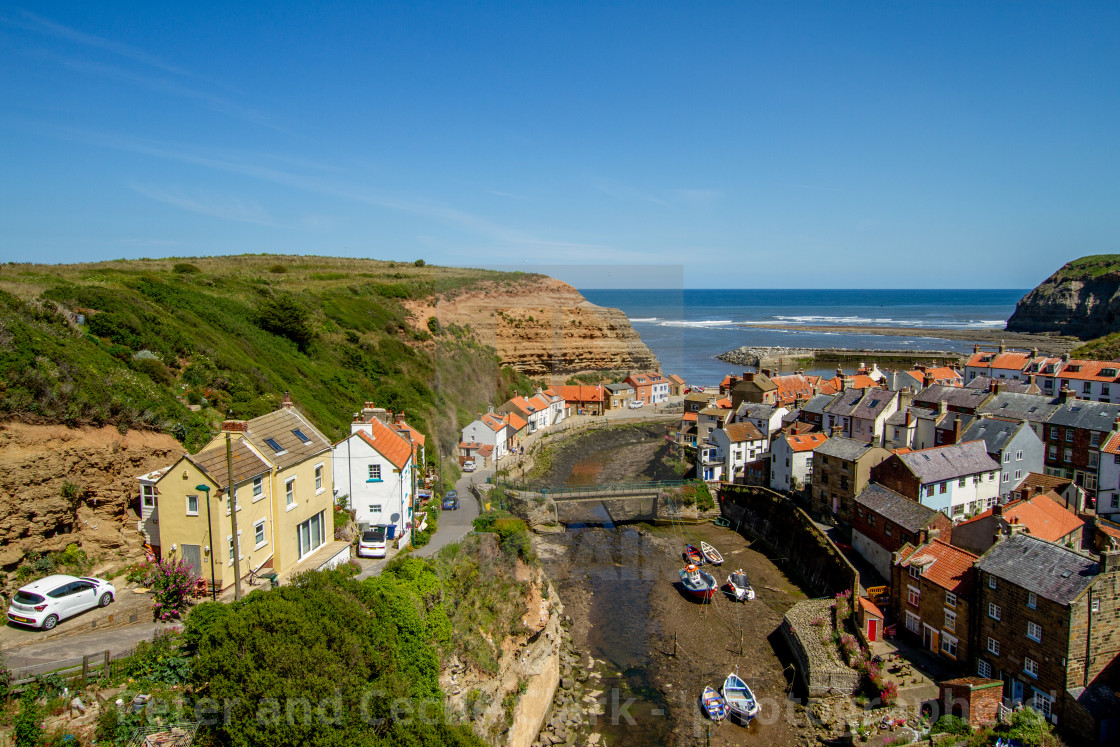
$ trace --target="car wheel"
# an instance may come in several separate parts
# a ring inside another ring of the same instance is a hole
[[[112,593],[106,592],[100,597],[99,604],[100,607],[107,607],[113,600]]]
[[[41,628],[44,630],[52,630],[57,624],[59,620],[58,616],[54,614],[50,614],[43,622]]]

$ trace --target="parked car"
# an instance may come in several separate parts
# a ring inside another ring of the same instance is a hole
[[[465,460],[462,466],[462,470],[465,472],[472,472],[476,470],[476,464],[474,460]]]
[[[459,507],[459,501],[456,490],[449,490],[445,495],[442,504],[442,510],[457,510]]]
[[[365,557],[380,558],[386,556],[386,527],[383,525],[376,525],[364,531],[359,540],[357,551],[358,557]]]
[[[59,621],[93,608],[107,606],[115,599],[115,587],[105,579],[56,574],[38,580],[20,588],[13,597],[6,614],[10,621],[47,630],[53,629]]]
[[[643,405],[643,400],[631,400],[629,404],[629,409],[640,409]]]

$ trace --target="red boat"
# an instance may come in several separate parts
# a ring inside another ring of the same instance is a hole
[[[702,552],[697,548],[691,544],[687,544],[683,553],[684,558],[687,562],[698,566],[704,564],[706,560]]]
[[[687,568],[679,570],[679,574],[682,585],[689,594],[698,598],[706,600],[712,597],[717,587],[717,583],[714,577],[700,569],[694,564],[690,564]]]

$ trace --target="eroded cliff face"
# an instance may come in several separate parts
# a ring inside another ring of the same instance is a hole
[[[428,319],[434,315],[442,324],[470,325],[480,342],[494,347],[503,363],[532,376],[567,376],[577,373],[608,370],[660,370],[660,363],[634,330],[623,312],[590,304],[573,286],[551,278],[532,278],[517,283],[489,284],[451,298],[442,298],[435,302],[416,302],[408,306],[418,327],[424,328]]]
[[[1095,274],[1071,272],[1071,265],[1067,264],[1020,300],[1006,327],[1007,331],[1040,333],[1051,332],[1073,335],[1085,340],[1100,337],[1120,330],[1120,272],[1106,272]]]
[[[124,563],[142,558],[143,539],[136,526],[139,498],[136,476],[170,464],[185,452],[181,444],[168,434],[130,431],[123,435],[111,427],[96,429],[8,422],[0,426],[0,569],[10,571],[31,552],[43,553],[63,550],[68,544],[77,543],[90,555]]]

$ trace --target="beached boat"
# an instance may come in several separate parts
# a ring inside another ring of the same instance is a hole
[[[729,575],[727,582],[731,595],[738,601],[749,601],[755,599],[755,593],[750,583],[748,578],[741,568]]]
[[[701,551],[707,561],[714,565],[721,565],[723,562],[723,558],[719,551],[709,544],[702,541],[701,544]]]
[[[686,562],[697,565],[702,565],[705,561],[703,553],[696,547],[690,544],[686,544],[683,554]]]
[[[685,568],[679,571],[680,580],[686,591],[693,596],[703,599],[709,599],[714,593],[718,585],[714,577],[699,569],[695,564],[691,564]]]
[[[737,675],[733,673],[728,675],[722,687],[722,694],[728,705],[732,715],[737,717],[744,723],[748,722],[759,713],[760,708],[752,692],[745,682]]]
[[[710,686],[706,686],[701,696],[701,702],[706,713],[711,720],[718,722],[723,721],[727,716],[730,710],[727,702],[720,693]]]

